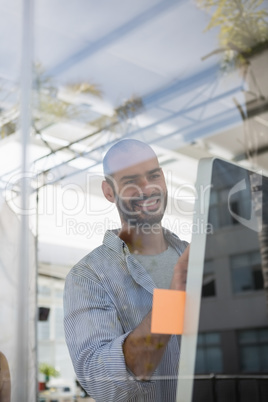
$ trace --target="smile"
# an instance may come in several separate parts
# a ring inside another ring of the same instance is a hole
[[[158,198],[150,198],[146,200],[136,201],[133,202],[133,206],[134,206],[136,210],[137,208],[143,210],[147,211],[152,210],[158,209],[159,207],[160,199]]]

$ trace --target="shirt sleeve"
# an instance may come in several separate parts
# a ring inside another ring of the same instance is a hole
[[[78,380],[86,391],[90,395],[98,401],[125,401],[135,396],[147,394],[154,385],[154,381],[141,382],[136,380],[127,369],[125,362],[122,346],[129,333],[124,333],[115,306],[105,290],[101,285],[96,278],[90,278],[84,275],[79,275],[71,270],[66,279],[64,295],[64,323],[66,340],[69,351]]]

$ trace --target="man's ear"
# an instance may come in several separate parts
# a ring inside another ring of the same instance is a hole
[[[113,203],[115,202],[115,197],[114,192],[112,187],[108,182],[104,180],[102,183],[102,190],[104,195],[107,200]]]

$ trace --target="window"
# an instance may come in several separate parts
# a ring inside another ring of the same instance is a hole
[[[208,221],[213,225],[214,229],[218,229],[226,226],[235,225],[239,223],[235,217],[236,216],[240,216],[244,218],[249,219],[251,211],[251,201],[247,191],[240,191],[234,194],[229,198],[231,187],[218,189],[216,188],[211,188],[210,203],[209,216]]]
[[[54,364],[55,352],[64,341],[65,343],[63,323],[63,294],[64,280],[56,280],[52,278],[45,278],[39,275],[38,298],[38,304],[50,309],[47,321],[38,321],[37,328],[39,347],[39,355],[49,363]]]
[[[38,336],[38,340],[49,340],[50,338],[50,318],[48,315],[48,320],[44,321],[38,321],[38,332],[37,330]]]
[[[38,294],[44,297],[50,297],[51,295],[51,289],[48,285],[44,284],[40,284],[39,282],[38,287]]]
[[[72,364],[65,341],[63,322],[63,298],[64,280],[52,278],[40,275],[38,278],[38,305],[44,307],[48,307],[50,311],[49,312],[48,321],[38,321],[38,362],[41,363],[45,362],[55,366],[60,373],[62,379],[72,381],[75,376]]]
[[[220,333],[204,333],[198,335],[197,348],[196,362],[196,366],[195,370],[196,374],[215,373],[219,373],[223,371],[222,355],[221,342],[221,337]]]
[[[231,272],[233,291],[236,293],[255,290],[259,290],[263,289],[264,284],[263,279],[261,263],[261,257],[259,252],[253,252],[249,253],[245,253],[238,255],[233,256],[230,258]]]
[[[59,280],[47,279],[39,278],[39,290],[38,299],[40,304],[49,308],[50,312],[47,321],[38,321],[38,340],[49,340],[53,341],[55,339],[64,341],[63,316],[63,290],[64,282]]]
[[[261,372],[268,372],[268,328],[262,328],[260,329],[254,329],[239,331],[238,335],[238,339],[240,355],[240,363],[241,371],[244,372],[258,373]]]
[[[55,338],[58,339],[64,339],[64,328],[63,323],[64,317],[63,313],[63,309],[60,305],[60,307],[55,307],[55,311],[54,309],[55,315],[55,329],[54,327],[55,334]]]
[[[215,277],[214,268],[215,262],[212,260],[206,260],[204,266],[203,280],[202,287],[202,297],[204,298],[216,296],[216,292]]]

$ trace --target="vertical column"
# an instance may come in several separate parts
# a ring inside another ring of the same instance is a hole
[[[21,72],[20,81],[21,85],[20,108],[21,157],[21,223],[19,244],[18,295],[16,342],[17,352],[16,383],[12,385],[12,401],[22,401],[33,402],[29,392],[29,370],[30,366],[29,355],[30,334],[29,327],[29,231],[29,217],[27,212],[29,205],[29,184],[26,176],[29,171],[29,162],[28,153],[31,125],[31,102],[32,80],[33,48],[33,0],[23,0],[23,7],[22,34],[21,59]],[[31,381],[35,381],[35,373]]]

